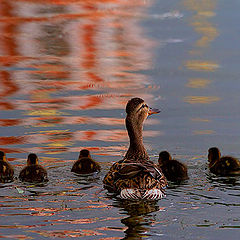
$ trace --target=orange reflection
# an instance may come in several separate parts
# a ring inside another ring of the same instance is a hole
[[[193,118],[190,120],[198,122],[210,122],[210,120],[209,119],[197,118]]]
[[[12,65],[8,63],[4,63],[0,65],[1,66],[0,73],[0,109],[3,110],[10,110],[14,108],[14,106],[10,103],[3,100],[1,100],[7,96],[9,96],[15,94],[18,90],[18,86],[12,81],[10,72],[4,71],[4,68],[9,67]],[[16,27],[6,22],[5,22],[0,25],[1,36],[0,39],[0,49],[1,55],[7,55],[11,57],[17,55],[16,48],[15,36]],[[11,4],[7,1],[1,1],[0,4],[0,15],[4,18],[11,17],[12,15],[13,8]]]
[[[211,135],[215,133],[213,130],[197,130],[193,132],[195,135]]]
[[[220,100],[220,98],[215,96],[188,96],[184,98],[184,101],[191,104],[209,104]]]
[[[206,0],[184,0],[184,5],[189,9],[196,12],[196,13],[193,17],[191,24],[194,27],[195,31],[201,35],[200,39],[196,42],[196,46],[202,48],[207,48],[210,43],[218,36],[218,31],[214,25],[214,24],[209,21],[209,19],[215,16],[215,12],[214,11],[216,7],[217,1],[218,0],[210,0],[212,1]]]
[[[65,146],[67,141],[91,141],[96,140],[110,142],[114,141],[113,142],[117,141],[119,142],[123,142],[127,141],[127,134],[125,130],[119,130],[115,129],[110,131],[108,130],[97,130],[77,131],[73,132],[59,131],[47,131],[43,133],[32,134],[22,137],[0,137],[0,141],[1,145],[17,144],[24,143],[29,143],[33,144],[34,143],[38,144],[43,143],[60,142],[58,143],[65,142]],[[143,136],[149,137],[159,135],[159,131],[145,131]]]
[[[187,61],[186,64],[185,64],[188,69],[196,71],[215,71],[218,67],[219,69],[219,65],[214,62],[209,61],[205,61],[191,60],[192,61]]]
[[[187,60],[184,64],[187,69],[192,71],[198,74],[198,72],[205,72],[210,74],[218,70],[220,66],[215,60],[204,59],[204,54],[209,48],[211,43],[217,38],[219,34],[218,30],[213,22],[210,20],[216,15],[215,10],[217,6],[217,0],[183,0],[183,3],[186,8],[193,12],[193,15],[189,23],[200,37],[195,43],[194,48],[190,52],[193,59]],[[216,96],[195,96],[193,92],[193,95],[184,97],[184,102],[192,104],[211,104],[215,102],[220,101],[220,97]],[[188,79],[186,86],[187,87],[192,89],[192,91],[195,89],[201,89],[203,90],[209,86],[212,80],[204,78],[200,78],[198,77]],[[212,134],[215,132],[207,129],[205,130],[197,130],[193,131],[193,134],[201,135],[206,134]],[[203,122],[207,123],[210,121],[207,119],[203,119],[200,117],[196,117],[191,119],[192,121],[197,122]]]
[[[68,237],[68,238],[72,237],[76,238],[77,237],[98,236],[103,235],[105,235],[96,231],[90,230],[66,230],[46,231],[42,230],[40,231],[31,231],[29,232],[37,233],[42,236],[44,237],[51,238],[64,238]]]
[[[193,79],[189,79],[188,83],[186,85],[187,87],[192,88],[205,88],[209,85],[211,81],[207,79],[197,78]]]
[[[10,235],[5,236],[7,235],[0,235],[1,238],[18,239],[24,240],[31,239],[32,239],[32,237],[28,237],[24,235],[18,235],[8,234]]]
[[[0,29],[1,33],[0,46],[0,110],[20,110],[24,116],[17,119],[0,119],[0,126],[4,127],[21,126],[28,127],[45,128],[46,132],[24,132],[24,136],[5,136],[0,138],[0,142],[5,146],[11,146],[15,144],[25,144],[25,149],[8,148],[8,152],[16,152],[29,151],[27,144],[37,144],[29,150],[44,151],[50,154],[72,150],[72,143],[85,141],[124,142],[128,140],[125,129],[110,129],[111,126],[124,126],[124,118],[104,117],[95,117],[91,110],[108,110],[110,114],[111,110],[120,109],[124,112],[125,105],[128,99],[134,96],[140,96],[150,102],[153,97],[152,92],[156,87],[148,87],[150,82],[140,71],[150,69],[152,58],[150,48],[153,44],[151,40],[145,38],[139,23],[139,18],[144,17],[144,11],[151,2],[108,0],[104,1],[96,0],[85,1],[81,0],[41,0],[37,2],[32,0],[6,0],[0,2]],[[73,132],[67,128],[79,124],[88,124],[87,130]],[[117,146],[113,146],[111,150],[106,148],[110,153],[119,154]],[[160,133],[148,131],[145,136],[152,136]],[[51,132],[52,129],[59,129],[60,127],[65,129],[58,132]],[[157,122],[149,119],[146,124],[154,124]],[[101,125],[109,126],[109,129],[101,130]],[[82,111],[88,111],[85,116],[82,116]],[[90,125],[97,125],[97,131]],[[105,154],[99,150],[100,154]]]

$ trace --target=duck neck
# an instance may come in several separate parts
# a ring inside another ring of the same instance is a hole
[[[210,156],[208,157],[210,158],[209,165],[210,168],[214,167],[217,162],[219,162],[220,158],[220,154],[219,153],[217,154],[213,154]]]
[[[143,123],[135,123],[132,119],[126,118],[126,127],[128,132],[129,140],[130,138],[130,143],[129,148],[125,156],[125,159],[143,159],[148,160],[149,158],[145,148],[143,144],[143,138],[142,134],[143,130]]]

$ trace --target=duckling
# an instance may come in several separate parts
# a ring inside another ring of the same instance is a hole
[[[13,181],[14,170],[12,166],[8,162],[6,158],[6,156],[4,152],[2,151],[0,151],[0,182],[3,183],[11,181]]]
[[[240,175],[240,161],[237,159],[233,157],[229,156],[225,156],[221,157],[221,155],[220,151],[217,147],[216,147],[209,148],[208,153],[209,170],[213,173],[217,175],[227,176],[228,175]]]
[[[123,159],[113,164],[109,171],[105,176],[103,182],[105,188],[110,192],[118,194],[122,199],[137,200],[159,200],[165,195],[163,190],[167,187],[167,182],[160,168],[150,160],[146,150],[143,144],[143,136],[142,134],[144,121],[148,116],[161,112],[157,109],[152,109],[140,98],[134,98],[129,100],[126,106],[126,117],[125,122],[130,142],[128,150]]]
[[[168,181],[174,181],[176,182],[189,179],[188,175],[187,166],[182,163],[172,158],[168,151],[162,151],[161,153],[160,151],[158,162],[164,174]]]
[[[28,155],[27,164],[27,166],[22,169],[19,175],[19,179],[22,181],[31,182],[39,182],[48,181],[47,175],[47,171],[42,166],[38,164],[38,158],[36,154],[32,153]]]
[[[100,170],[101,169],[99,164],[92,159],[89,151],[90,150],[84,149],[82,151],[81,149],[78,160],[74,163],[72,168],[71,171],[79,174],[90,174],[95,172],[99,172]]]

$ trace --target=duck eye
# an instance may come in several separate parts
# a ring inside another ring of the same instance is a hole
[[[139,111],[143,108],[148,107],[147,104],[141,104],[143,105],[139,108],[138,112]]]

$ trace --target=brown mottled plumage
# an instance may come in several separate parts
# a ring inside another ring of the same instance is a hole
[[[166,180],[159,167],[150,160],[145,148],[144,149],[142,133],[144,120],[150,115],[155,113],[159,113],[159,110],[149,108],[141,98],[133,98],[127,103],[126,110],[127,115],[125,121],[130,141],[129,148],[123,160],[120,161],[113,164],[103,181],[104,187],[110,191],[119,194],[121,198],[128,199],[143,199],[156,200],[162,198],[164,195],[164,189],[167,184]]]
[[[100,170],[101,169],[99,164],[91,158],[90,153],[87,149],[83,149],[82,151],[81,149],[78,160],[74,163],[72,168],[71,171],[80,174],[90,174],[95,172],[99,172]]]
[[[171,181],[175,181],[175,182],[189,179],[186,165],[174,159],[172,159],[171,155],[166,151],[162,151],[161,153],[160,151],[158,162],[163,172],[163,173],[167,179],[167,180]]]
[[[27,166],[22,169],[19,175],[19,179],[22,181],[29,182],[41,182],[48,181],[47,175],[47,171],[40,165],[38,163],[38,158],[36,154],[32,153],[28,155],[27,164]]]
[[[6,158],[6,156],[4,152],[2,151],[0,151],[0,182],[3,183],[13,181],[14,170],[12,166],[8,162]]]
[[[217,175],[227,176],[228,175],[240,175],[240,161],[237,159],[233,157],[229,156],[225,156],[221,157],[221,154],[218,148],[217,147],[213,147],[208,150],[208,154],[209,170],[213,173]]]

